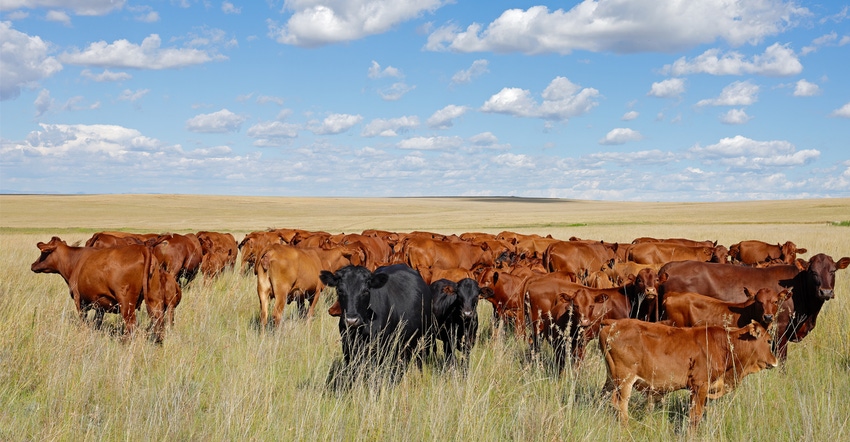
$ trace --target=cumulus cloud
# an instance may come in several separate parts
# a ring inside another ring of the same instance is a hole
[[[650,90],[646,95],[662,98],[674,98],[678,97],[685,92],[685,83],[683,79],[677,78],[671,78],[662,81],[653,83]]]
[[[565,121],[569,118],[587,113],[599,103],[595,100],[600,94],[595,88],[583,88],[571,82],[566,77],[555,77],[541,95],[543,101],[538,104],[531,95],[530,91],[518,88],[504,88],[498,93],[490,97],[481,107],[482,112],[507,114],[519,117],[527,117],[540,118],[548,120]]]
[[[804,79],[802,79],[797,81],[793,95],[799,97],[804,97],[815,96],[820,94],[820,89],[818,85],[807,81]]]
[[[100,74],[94,74],[90,69],[85,69],[81,71],[80,75],[85,78],[98,82],[124,81],[132,78],[131,74],[124,72],[113,72],[106,69]]]
[[[427,122],[428,126],[434,129],[446,129],[452,127],[455,119],[459,118],[466,113],[470,108],[466,106],[448,105],[447,106],[437,111],[428,118]]]
[[[162,48],[159,35],[152,34],[143,40],[141,44],[134,44],[125,39],[117,40],[112,43],[101,41],[90,44],[86,49],[81,51],[77,49],[62,54],[58,57],[62,62],[70,64],[89,66],[148,69],[157,70],[178,68],[226,59],[226,57],[195,48]]]
[[[400,141],[397,145],[398,148],[408,150],[452,150],[460,148],[463,144],[463,139],[456,136],[447,137],[441,136],[436,137],[416,137],[410,138]]]
[[[753,118],[747,114],[744,109],[731,109],[720,116],[720,121],[725,124],[735,125],[744,124],[751,120]]]
[[[396,101],[402,98],[406,94],[416,88],[403,82],[397,82],[388,87],[378,90],[378,93],[381,98],[386,101]]]
[[[112,157],[121,157],[131,152],[155,152],[168,148],[158,140],[143,135],[137,130],[115,125],[77,125],[55,124],[39,124],[42,130],[31,132],[24,143],[15,145],[15,149],[30,154],[42,156],[66,156],[80,154],[102,153]]]
[[[850,118],[850,102],[848,102],[841,107],[833,111],[830,115],[834,117]]]
[[[379,63],[373,60],[368,71],[368,77],[372,79],[376,79],[380,78],[389,77],[402,78],[403,75],[400,70],[396,68],[391,66],[387,66],[386,68],[382,69]]]
[[[755,55],[749,61],[741,53],[734,51],[722,55],[720,49],[709,49],[692,60],[682,57],[671,65],[667,65],[662,68],[662,73],[679,76],[691,74],[704,73],[715,75],[736,75],[753,74],[771,76],[788,76],[800,74],[803,69],[802,65],[792,49],[785,45],[777,43],[767,47],[763,55]]]
[[[632,141],[640,141],[643,137],[639,132],[629,128],[615,128],[607,133],[606,136],[599,140],[599,144],[608,145],[620,145]]]
[[[20,94],[22,88],[35,88],[38,82],[62,70],[63,66],[53,57],[48,55],[50,49],[48,44],[37,36],[33,37],[12,28],[11,23],[7,21],[0,21],[0,39],[3,43],[0,52],[0,65],[3,73],[0,77],[0,101],[17,98]]]
[[[469,138],[469,142],[477,146],[493,146],[498,143],[498,139],[495,135],[490,132],[484,132],[475,135]]]
[[[639,117],[639,113],[636,111],[629,111],[624,114],[621,118],[622,121],[630,121],[634,120]]]
[[[42,89],[34,102],[36,109],[36,117],[39,117],[45,113],[53,107],[55,100],[50,96],[50,92],[46,89]]]
[[[454,84],[466,84],[471,82],[473,78],[477,77],[485,73],[489,72],[488,68],[489,62],[484,59],[474,60],[469,69],[459,71],[452,76],[451,83]]]
[[[138,100],[151,91],[148,89],[142,89],[134,91],[129,89],[125,89],[118,97],[118,101],[127,101],[134,102]]]
[[[209,114],[200,114],[186,121],[186,129],[193,132],[208,133],[222,133],[235,132],[239,131],[246,118],[236,114],[227,109],[223,109]]]
[[[346,131],[358,124],[364,119],[361,115],[341,114],[330,114],[322,122],[312,121],[308,124],[308,129],[315,134],[320,135],[329,135],[338,134]]]
[[[298,136],[299,126],[295,124],[278,121],[270,121],[268,122],[260,122],[250,127],[247,131],[248,136],[255,139],[253,145],[260,147],[272,147],[285,145],[289,140]]]
[[[48,21],[58,22],[63,24],[70,27],[71,21],[70,16],[66,12],[62,11],[54,10],[49,10],[45,16],[45,19]]]
[[[740,136],[721,139],[718,143],[704,147],[697,145],[687,151],[707,164],[719,164],[734,169],[760,169],[778,167],[791,167],[802,166],[816,159],[821,155],[818,150],[811,149],[798,151],[792,143],[783,140],[759,141]]]
[[[447,0],[299,0],[285,3],[284,10],[293,12],[286,23],[282,25],[270,20],[268,24],[271,37],[280,43],[308,47],[315,47],[335,43],[357,40],[367,36],[383,33],[399,24],[415,18],[427,12],[433,12],[445,4]]]
[[[683,2],[640,0],[585,0],[568,10],[559,9],[551,12],[546,6],[533,6],[526,10],[510,9],[488,25],[473,23],[464,29],[455,24],[440,27],[429,35],[425,48],[434,51],[482,52],[480,51],[567,54],[575,50],[598,52],[609,51],[619,53],[654,52],[673,52],[722,39],[734,46],[759,42],[768,36],[775,35],[790,27],[797,18],[809,15],[809,11],[791,2],[779,0],[768,0],[756,2],[730,2],[723,0],[708,0],[697,2]]]
[[[241,7],[236,7],[233,3],[228,1],[223,1],[225,2],[222,2],[221,10],[226,14],[240,14],[241,12]]]
[[[122,8],[126,2],[125,0],[76,0],[72,1],[64,0],[4,0],[0,5],[0,10],[5,10],[47,8],[61,8],[70,10],[77,15],[86,16],[101,16]]]
[[[748,81],[736,81],[725,87],[717,98],[700,100],[696,106],[745,106],[750,105],[756,102],[758,98],[759,86],[753,84]]]
[[[582,159],[586,161],[618,164],[622,166],[649,165],[662,165],[674,162],[677,158],[675,153],[671,152],[666,152],[656,149],[651,150],[632,152],[599,152],[583,156]]]
[[[373,137],[375,136],[390,137],[398,136],[400,132],[414,129],[420,125],[418,116],[404,116],[399,118],[387,119],[375,119],[368,123],[364,128],[361,135],[365,137]]]

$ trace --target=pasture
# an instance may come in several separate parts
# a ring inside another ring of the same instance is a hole
[[[331,301],[327,292],[313,320],[296,319],[294,304],[287,307],[281,329],[264,333],[259,329],[256,277],[228,271],[209,282],[199,278],[184,289],[175,324],[160,347],[138,335],[127,344],[119,341],[120,317],[108,314],[102,331],[80,324],[66,285],[59,275],[33,274],[29,266],[39,255],[36,243],[58,236],[70,243],[84,241],[99,230],[182,233],[209,230],[233,233],[238,242],[249,231],[286,227],[349,233],[371,228],[403,232],[422,230],[444,233],[504,231],[622,242],[641,236],[711,239],[726,245],[750,238],[775,243],[789,240],[809,250],[802,257],[824,252],[836,259],[850,255],[850,199],[701,203],[628,203],[506,198],[393,198],[371,199],[236,197],[154,195],[50,196],[0,195],[0,440],[391,440],[526,441],[669,440],[690,438],[715,441],[840,441],[850,437],[850,270],[838,271],[835,298],[827,302],[812,333],[800,343],[790,343],[786,368],[760,372],[745,378],[737,390],[710,404],[697,432],[687,435],[687,394],[683,391],[670,395],[652,411],[646,411],[642,394],[633,396],[630,423],[622,427],[608,401],[599,396],[606,372],[595,341],[591,345],[580,371],[567,370],[560,378],[550,366],[552,349],[546,345],[538,360],[526,360],[526,346],[493,326],[491,304],[479,302],[480,337],[466,374],[433,366],[410,370],[397,385],[376,389],[361,384],[346,392],[329,391],[325,384],[329,369],[341,355],[336,319],[326,313]],[[142,308],[138,322],[144,328],[149,321]]]

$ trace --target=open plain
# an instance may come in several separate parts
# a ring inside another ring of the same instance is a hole
[[[346,199],[160,195],[1,195],[0,200],[0,440],[429,440],[488,441],[665,440],[690,438],[715,441],[841,441],[850,437],[850,269],[837,272],[836,298],[827,302],[814,330],[803,342],[790,344],[786,367],[748,376],[737,390],[709,404],[704,420],[695,434],[686,434],[686,392],[674,393],[652,411],[646,411],[641,394],[633,398],[630,425],[621,427],[607,401],[600,396],[606,369],[594,342],[580,371],[568,370],[560,377],[549,366],[552,351],[547,347],[537,360],[525,359],[525,345],[492,326],[492,309],[486,301],[479,304],[480,336],[467,373],[430,367],[410,371],[399,384],[376,390],[363,385],[342,393],[329,390],[324,383],[331,366],[341,355],[336,319],[326,313],[329,295],[313,320],[297,319],[294,306],[287,307],[280,330],[259,331],[256,276],[229,271],[212,280],[197,279],[184,289],[174,325],[160,347],[138,335],[127,344],[117,338],[121,318],[110,314],[102,331],[80,324],[66,285],[59,275],[33,274],[29,266],[39,255],[36,243],[57,235],[71,244],[102,230],[185,233],[208,230],[233,233],[237,240],[250,231],[287,227],[350,233],[370,229],[450,233],[503,231],[624,242],[642,236],[708,239],[727,245],[750,238],[775,243],[789,240],[809,250],[802,257],[824,252],[836,259],[850,255],[850,199],[830,199],[712,203],[636,203],[484,197]],[[146,326],[148,317],[142,311],[139,324]]]

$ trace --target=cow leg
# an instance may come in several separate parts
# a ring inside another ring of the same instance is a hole
[[[691,388],[691,400],[689,416],[689,424],[691,429],[695,429],[698,425],[702,417],[707,399],[708,393],[708,385],[699,385]]]
[[[125,323],[125,331],[123,339],[126,341],[135,334],[135,330],[136,324],[136,320],[135,305],[129,302],[124,301],[120,303],[120,313],[121,313]]]
[[[623,425],[627,425],[629,420],[628,411],[628,407],[633,386],[637,379],[635,375],[629,375],[628,377],[620,381],[612,393],[612,404],[618,411],[620,420]]]
[[[312,318],[315,313],[315,309],[319,302],[323,288],[324,287],[319,286],[315,290],[312,297],[309,298],[310,303],[306,314],[307,318]]]
[[[265,329],[267,325],[269,312],[269,301],[272,296],[272,286],[265,270],[262,269],[261,265],[256,267],[258,273],[257,284],[257,291],[260,304],[260,314],[259,318],[261,329]]]
[[[146,299],[146,308],[152,324],[153,332],[152,337],[156,343],[161,343],[163,338],[163,332],[165,321],[165,304],[163,300],[159,299]]]

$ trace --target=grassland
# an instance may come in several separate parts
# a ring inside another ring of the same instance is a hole
[[[525,360],[525,347],[492,327],[490,305],[480,305],[481,335],[466,375],[429,366],[409,372],[398,385],[377,390],[361,386],[343,394],[324,387],[329,368],[341,354],[335,320],[323,312],[311,320],[295,319],[294,306],[288,307],[282,329],[264,334],[257,327],[256,277],[229,272],[212,281],[194,281],[185,291],[174,325],[161,347],[139,337],[126,344],[116,338],[120,318],[109,314],[103,331],[79,325],[65,282],[57,275],[33,275],[28,266],[39,256],[35,244],[56,235],[70,242],[83,241],[97,230],[118,229],[141,232],[214,230],[232,232],[235,236],[270,227],[290,227],[337,232],[358,232],[369,227],[397,231],[428,230],[444,233],[512,231],[623,242],[639,236],[680,237],[717,240],[726,245],[745,239],[791,240],[813,253],[824,252],[836,258],[850,255],[850,199],[693,204],[657,203],[620,203],[502,198],[321,199],[139,195],[101,196],[0,196],[0,440],[351,440],[566,441],[695,439],[717,441],[850,441],[850,270],[838,271],[836,298],[827,303],[815,329],[802,343],[791,344],[786,368],[751,375],[735,392],[711,403],[697,434],[683,433],[687,399],[683,391],[672,395],[651,413],[644,410],[640,394],[632,398],[632,421],[624,428],[599,395],[605,368],[594,343],[582,369],[559,377],[548,367],[548,351],[537,362]]]

